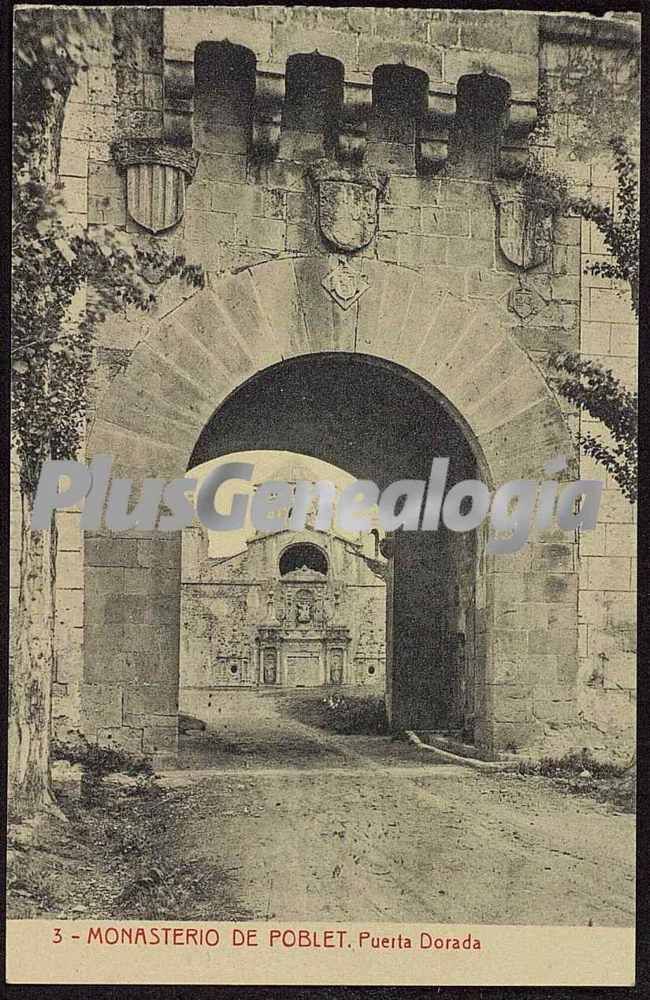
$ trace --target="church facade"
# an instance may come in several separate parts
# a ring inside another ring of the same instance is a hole
[[[207,556],[207,541],[200,529],[193,529],[192,558],[184,559],[181,592],[180,679],[179,698],[180,710],[208,722],[220,689],[270,692],[296,688],[322,689],[323,693],[355,690],[383,694],[385,677],[386,582],[381,578],[381,562],[366,559],[359,547],[333,534],[311,531],[261,534],[249,541],[244,552],[219,560]]]

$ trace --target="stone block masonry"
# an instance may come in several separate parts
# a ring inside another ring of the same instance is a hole
[[[414,371],[454,406],[488,462],[494,480],[542,475],[542,466],[568,437],[571,414],[554,399],[542,376],[548,351],[567,348],[599,360],[632,387],[636,378],[636,318],[620,289],[589,273],[587,265],[607,252],[595,228],[571,216],[557,218],[545,258],[524,269],[507,256],[492,188],[496,184],[516,196],[517,182],[495,174],[498,164],[478,152],[470,168],[457,169],[460,153],[483,148],[477,136],[461,151],[454,128],[425,134],[431,120],[401,105],[391,91],[372,103],[373,75],[379,66],[406,66],[427,113],[452,106],[461,76],[481,73],[507,80],[516,106],[535,107],[541,67],[559,73],[573,47],[591,45],[576,17],[550,36],[546,22],[533,12],[277,7],[125,9],[111,11],[106,40],[67,104],[60,169],[70,216],[96,234],[106,223],[129,233],[137,245],[160,245],[205,266],[210,290],[195,296],[183,289],[165,290],[153,315],[112,317],[102,329],[88,450],[113,450],[126,471],[182,476],[203,426],[221,400],[262,369],[298,354],[327,351],[361,352]],[[482,594],[485,674],[475,691],[479,737],[491,745],[518,744],[578,718],[631,732],[635,680],[630,639],[634,608],[634,513],[608,477],[598,530],[581,539],[537,539],[516,566],[484,566],[475,586]],[[62,727],[82,715],[89,733],[151,750],[173,747],[177,698],[179,542],[146,537],[81,537],[73,511],[60,519],[60,583],[57,599],[58,658],[54,715]],[[127,203],[125,175],[112,160],[111,142],[129,137],[179,140],[200,154],[195,174],[186,187],[183,217],[156,236],[135,221]],[[365,166],[390,175],[378,203],[371,240],[355,251],[342,251],[325,235],[319,195],[309,169],[325,156],[336,161],[354,138]],[[324,122],[299,105],[300,95],[278,85],[290,57],[314,52],[333,63],[342,94],[342,115]],[[254,62],[226,82],[193,79],[196,45],[221,45],[226,40],[251,52]],[[610,199],[616,183],[601,162],[574,165],[563,139],[553,140],[558,169]],[[342,256],[367,287],[346,310],[322,286]],[[444,148],[445,166],[440,170],[422,169],[427,142]],[[292,127],[273,132],[277,102],[295,104]],[[601,38],[605,48],[633,29],[613,19]],[[606,473],[582,457],[579,474],[606,478]],[[264,157],[252,146],[262,133],[271,137]],[[366,130],[360,138],[353,128],[364,113]]]
[[[96,737],[112,728],[117,739],[124,727],[129,747],[161,754],[175,746],[178,686],[164,666],[177,653],[179,640],[178,611],[180,572],[174,573],[175,566],[180,568],[180,538],[159,533],[136,533],[127,538],[108,535],[87,537],[85,544],[86,586],[93,595],[94,614],[91,620],[86,617],[85,675],[81,693],[82,711],[88,737]],[[107,690],[111,691],[109,708],[105,707]]]
[[[610,733],[612,738],[622,735],[629,743],[634,740],[636,688],[636,511],[622,495],[611,473],[589,456],[580,455],[580,476],[605,480],[597,530],[579,538],[579,670],[577,702],[579,717]],[[565,265],[565,273],[576,273],[580,284],[579,351],[585,357],[610,370],[631,391],[637,387],[638,325],[626,284],[593,273],[592,265],[612,259],[595,224],[575,218],[566,232],[567,255],[559,258]],[[591,162],[572,161],[576,194],[589,195],[596,202],[614,207],[618,183],[612,162],[605,150],[599,150]],[[547,46],[544,58],[551,89],[568,63],[570,47],[566,40]],[[608,440],[608,433],[598,422],[583,414],[580,421],[583,430]],[[565,156],[570,150],[565,138],[559,141]],[[554,290],[562,287],[555,279]]]

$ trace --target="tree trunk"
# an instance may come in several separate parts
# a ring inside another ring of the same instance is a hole
[[[55,661],[55,593],[57,536],[53,518],[49,530],[31,531],[34,481],[26,474],[31,489],[21,484],[22,512],[19,599],[12,625],[14,632],[13,655],[10,671],[8,705],[8,794],[10,814],[17,818],[26,819],[48,811],[65,818],[57,806],[52,792],[49,762],[52,687]],[[31,138],[32,151],[29,166],[31,177],[53,189],[58,179],[62,129],[66,105],[74,78],[74,73],[51,92],[51,101],[45,113],[30,124],[37,127]],[[71,28],[68,11],[49,8],[41,13],[42,31],[65,45]],[[36,77],[49,71],[47,66],[35,65],[32,70]],[[89,25],[96,18],[91,14]],[[34,405],[40,405],[35,396]]]
[[[51,699],[54,659],[54,594],[56,543],[56,527],[41,531],[31,531],[32,496],[22,491],[22,512],[19,591],[18,606],[14,621],[15,639],[9,682],[8,754],[8,791],[10,816],[15,819],[27,819],[46,811],[62,815],[55,802],[51,785],[49,762]]]

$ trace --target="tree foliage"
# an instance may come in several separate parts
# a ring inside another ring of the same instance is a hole
[[[93,347],[96,330],[108,315],[130,307],[145,311],[155,302],[155,296],[141,276],[143,266],[162,266],[166,279],[176,274],[200,285],[203,273],[187,265],[183,257],[135,248],[125,233],[104,228],[92,235],[65,222],[60,201],[42,182],[29,178],[15,186],[14,196],[13,321],[12,352],[13,386],[13,430],[24,490],[33,491],[45,459],[75,458],[80,445],[93,361]],[[75,301],[82,290],[87,290],[86,301],[75,310]]]
[[[628,282],[631,290],[633,306],[638,316],[640,237],[640,221],[638,171],[623,136],[615,135],[608,141],[614,157],[614,167],[617,179],[616,212],[608,205],[599,204],[590,198],[572,198],[570,204],[571,209],[588,221],[593,222],[602,234],[604,242],[613,259],[588,263],[591,273],[616,280]]]
[[[65,103],[80,73],[87,71],[93,50],[100,50],[101,32],[106,22],[106,14],[98,9],[90,11],[79,8],[60,9],[39,7],[16,10],[14,18],[14,73],[13,78],[14,106],[13,162],[16,180],[24,179],[25,172],[29,175],[36,173],[42,178],[49,166],[55,173],[58,166],[60,129]]]
[[[569,132],[572,155],[584,162],[598,155],[607,145],[612,135],[617,135],[623,131],[632,134],[638,127],[640,112],[640,77],[641,49],[639,44],[631,39],[629,44],[614,48],[601,47],[594,45],[576,45],[571,48],[567,62],[560,70],[554,82],[555,95],[554,102],[556,112],[569,117]]]
[[[608,444],[588,431],[579,433],[579,442],[584,451],[605,467],[614,478],[629,501],[635,503],[637,498],[637,448],[638,404],[637,395],[631,392],[608,370],[573,353],[557,353],[550,356],[550,365],[558,373],[554,380],[557,391],[579,409],[604,425],[611,435],[612,443]]]
[[[157,249],[139,249],[125,233],[108,227],[95,227],[92,234],[66,220],[64,203],[56,184],[64,104],[80,72],[86,71],[89,50],[98,45],[97,34],[106,16],[102,11],[77,9],[52,10],[37,8],[16,13],[15,84],[16,115],[14,141],[13,205],[13,312],[12,316],[13,432],[23,491],[34,491],[42,465],[47,458],[75,458],[79,449],[93,361],[93,344],[96,330],[109,314],[131,307],[146,311],[156,299],[141,275],[146,265],[160,268],[165,279],[177,274],[197,286],[204,280],[201,269],[187,265],[184,258]],[[82,291],[87,291],[85,303],[78,300]]]

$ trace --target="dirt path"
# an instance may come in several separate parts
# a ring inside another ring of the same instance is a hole
[[[634,816],[616,814],[585,798],[561,794],[548,780],[502,774],[488,775],[460,767],[434,764],[417,748],[380,737],[335,737],[286,719],[228,733],[216,745],[208,738],[188,740],[184,754],[187,771],[165,775],[164,782],[172,786],[197,781],[178,849],[227,871],[230,893],[240,902],[242,916],[287,921],[366,920],[567,924],[628,926],[633,923],[634,873]]]

